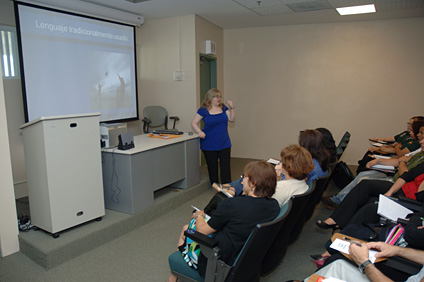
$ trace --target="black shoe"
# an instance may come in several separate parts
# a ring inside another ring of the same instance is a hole
[[[317,221],[316,224],[319,228],[324,229],[333,229],[333,231],[334,233],[334,230],[339,229],[339,227],[336,222],[336,224],[328,224],[323,221]]]
[[[322,256],[321,254],[317,254],[315,255],[310,255],[310,256],[312,259],[317,260],[323,257]]]

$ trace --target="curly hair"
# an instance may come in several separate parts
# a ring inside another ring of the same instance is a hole
[[[273,166],[265,161],[255,161],[247,164],[244,170],[244,175],[249,178],[250,183],[255,186],[254,194],[259,197],[264,197],[269,198],[275,193],[277,180],[275,170]]]
[[[314,168],[313,160],[311,155],[308,150],[298,145],[293,144],[286,147],[282,150],[280,154],[281,158],[282,166],[288,173],[292,177],[298,180],[304,180],[307,176]]]

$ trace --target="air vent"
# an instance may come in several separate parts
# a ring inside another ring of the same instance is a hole
[[[296,12],[302,12],[315,11],[319,10],[332,9],[332,7],[325,1],[307,1],[309,2],[304,2],[288,4],[286,5],[288,6]]]

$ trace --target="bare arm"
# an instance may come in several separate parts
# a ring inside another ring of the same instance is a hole
[[[367,168],[371,168],[373,166],[378,164],[392,166],[397,167],[399,164],[399,159],[395,158],[386,159],[376,158],[376,159],[369,161],[366,165]]]
[[[349,249],[349,254],[352,259],[358,266],[362,264],[369,259],[369,248],[366,243],[361,245],[363,246],[356,246],[358,245],[351,243]],[[374,265],[375,264],[369,264],[365,269],[365,273],[371,282],[388,282],[393,281],[386,276],[377,269]]]
[[[410,153],[410,150],[407,148],[401,149],[401,145],[399,144],[395,144],[397,145],[393,148],[395,148],[395,152],[398,157],[401,157],[408,153]]]
[[[197,211],[193,214],[193,218],[197,219],[196,220],[196,230],[201,233],[205,235],[209,235],[217,231],[215,230],[209,226],[205,220],[205,213],[202,211]]]
[[[388,257],[399,256],[406,259],[422,265],[424,264],[424,251],[410,248],[394,246],[393,245],[389,245],[383,242],[371,242],[366,244],[369,249],[374,249],[378,251],[379,251],[375,256],[376,258],[383,257]]]
[[[401,178],[398,178],[394,184],[391,187],[384,195],[390,197],[394,195],[397,191],[399,191],[406,182],[406,181]]]
[[[234,122],[236,117],[235,107],[234,106],[233,102],[229,100],[228,102],[227,100],[228,107],[229,105],[229,109],[226,113],[230,122]]]
[[[205,138],[206,135],[205,134],[200,128],[199,125],[200,121],[204,118],[203,117],[196,113],[196,114],[192,121],[192,126],[196,132],[199,136],[201,138]]]
[[[400,177],[403,173],[408,172],[408,169],[405,162],[400,162],[398,168],[399,175]]]
[[[387,137],[383,138],[374,138],[374,140],[380,141],[391,142],[395,142],[395,138],[393,137]]]

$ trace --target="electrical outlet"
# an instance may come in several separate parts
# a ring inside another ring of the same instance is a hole
[[[184,72],[182,71],[175,71],[174,74],[174,80],[177,81],[183,81],[184,79]]]

